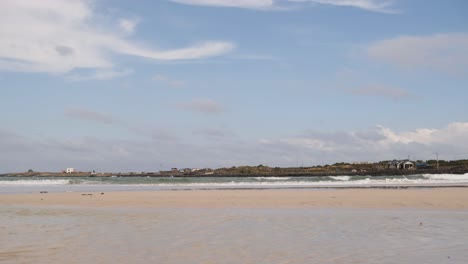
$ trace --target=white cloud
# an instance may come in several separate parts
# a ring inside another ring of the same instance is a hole
[[[122,171],[153,171],[175,167],[209,167],[266,164],[272,166],[295,166],[302,163],[306,166],[344,161],[372,161],[405,158],[410,154],[412,159],[435,159],[434,152],[438,152],[441,159],[459,159],[467,157],[458,154],[468,152],[468,128],[468,122],[455,122],[440,128],[422,128],[409,131],[398,132],[383,126],[377,126],[368,130],[325,133],[311,131],[299,136],[280,139],[261,139],[257,142],[251,141],[229,140],[229,135],[223,140],[212,140],[199,144],[193,141],[187,141],[173,136],[173,131],[158,130],[144,133],[142,138],[140,134],[134,139],[122,140],[106,137],[101,139],[90,137],[56,138],[29,138],[17,133],[13,133],[0,130],[0,172],[13,171],[24,171],[30,168],[44,171],[59,170],[72,165],[81,170]],[[88,115],[85,110],[84,119],[96,122],[94,114]],[[223,133],[209,130],[200,132],[217,136]]]
[[[157,60],[180,60],[195,59],[218,55],[228,52],[234,48],[234,44],[223,41],[206,41],[187,47],[168,50],[158,50],[137,44],[118,34],[115,30],[96,23],[96,15],[87,0],[47,0],[39,1],[17,0],[0,1],[0,64],[0,70],[34,72],[65,73],[79,68],[98,69],[109,69],[115,67],[111,55],[120,54],[142,57]],[[129,20],[121,20],[120,25],[128,34],[135,29],[136,23]]]
[[[119,22],[119,26],[124,32],[128,34],[132,34],[135,30],[136,27],[140,21],[139,19],[120,19]]]
[[[170,0],[170,1],[178,3],[191,5],[214,6],[228,7],[249,8],[262,8],[269,7],[273,6],[273,0]]]
[[[178,49],[169,50],[165,51],[157,51],[136,46],[126,42],[122,41],[118,43],[114,43],[112,48],[116,51],[121,53],[143,57],[151,59],[160,60],[177,60],[196,59],[211,56],[220,55],[228,52],[235,48],[234,44],[227,42],[206,42],[195,45],[190,47]]]
[[[100,112],[95,110],[82,107],[67,107],[64,112],[65,117],[90,123],[99,124],[112,125],[112,130],[119,130],[121,129],[126,130],[139,137],[153,140],[166,141],[171,141],[178,140],[177,132],[169,127],[165,126],[160,126],[156,127],[146,124],[128,122],[122,119],[108,113]]]
[[[391,9],[392,5],[393,5],[393,1],[389,0],[290,0],[288,1],[301,2],[311,2],[321,4],[339,6],[344,6],[357,8],[375,12],[390,13],[395,13],[396,11]]]
[[[88,75],[78,74],[74,74],[67,76],[67,80],[68,79],[72,81],[78,81],[97,80],[107,80],[116,78],[121,77],[129,76],[129,75],[133,74],[133,70],[129,69],[120,70],[110,69],[99,69]]]
[[[168,0],[177,3],[192,5],[209,6],[230,7],[254,9],[274,9],[290,5],[303,3],[308,3],[337,6],[344,6],[357,8],[369,11],[387,13],[395,13],[396,11],[391,9],[393,2],[392,0],[274,0],[205,0]]]
[[[391,39],[379,41],[370,45],[367,50],[369,57],[407,69],[426,69],[457,74],[468,73],[468,33],[446,33],[444,34],[437,34],[426,36],[402,36]]]
[[[455,154],[468,151],[468,145],[459,143],[468,141],[468,123],[458,122],[448,124],[448,125],[442,128],[421,128],[410,131],[396,132],[389,128],[379,125],[371,129],[358,131],[347,131],[332,133],[323,133],[310,131],[302,135],[275,140],[263,140],[261,144],[274,148],[286,149],[293,146],[294,151],[304,153],[310,156],[310,159],[320,160],[328,162],[338,161],[369,160],[374,161],[398,158],[404,158],[410,155],[414,158],[427,159],[430,154],[436,151],[444,154],[445,159],[453,159]]]
[[[176,107],[180,109],[185,110],[197,112],[207,114],[217,114],[225,111],[224,107],[218,103],[210,99],[193,99],[192,101],[186,102],[181,102],[176,104]]]

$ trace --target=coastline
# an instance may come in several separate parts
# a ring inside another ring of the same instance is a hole
[[[242,172],[237,170],[229,171],[224,168],[213,170],[210,169],[209,172],[168,172],[102,172],[98,173],[84,172],[67,173],[61,172],[34,172],[0,173],[0,178],[5,177],[31,178],[38,177],[53,177],[74,178],[79,177],[102,178],[107,178],[116,176],[121,177],[140,177],[163,178],[175,177],[176,178],[193,177],[197,178],[216,177],[223,178],[246,177],[316,177],[339,176],[367,176],[371,177],[386,176],[406,176],[428,174],[436,175],[439,174],[452,174],[459,175],[468,173],[468,166],[460,166],[456,167],[450,167],[437,169],[433,168],[429,169],[409,169],[405,170],[397,169],[379,169],[367,168],[364,170],[341,169],[330,167],[332,169],[312,169],[305,167],[282,168],[277,171],[271,168],[259,170]]]
[[[161,208],[358,208],[381,209],[402,209],[406,208],[429,209],[447,209],[468,210],[468,192],[467,188],[447,187],[446,188],[382,189],[300,189],[233,190],[191,190],[169,191],[147,191],[101,192],[84,193],[80,192],[20,194],[0,194],[0,206],[19,205],[48,206],[110,207]]]

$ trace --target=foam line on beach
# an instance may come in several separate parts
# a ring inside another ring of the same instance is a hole
[[[64,179],[30,179],[26,180],[0,180],[0,185],[41,185],[45,186],[52,185],[65,185],[70,184],[70,180]]]

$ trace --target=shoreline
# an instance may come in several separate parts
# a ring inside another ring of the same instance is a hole
[[[407,176],[429,174],[435,175],[442,174],[449,174],[460,175],[468,173],[468,167],[461,168],[458,167],[454,168],[428,169],[406,170],[389,169],[379,170],[374,170],[352,171],[348,170],[334,171],[328,171],[324,170],[316,171],[307,171],[307,169],[293,168],[294,171],[284,171],[276,173],[271,171],[266,171],[263,173],[246,173],[242,174],[234,173],[219,173],[215,171],[211,172],[208,174],[182,173],[178,172],[160,174],[157,172],[135,173],[111,172],[104,172],[95,174],[87,172],[72,173],[50,172],[33,172],[11,173],[4,173],[0,174],[0,179],[3,177],[7,177],[30,178],[35,177],[39,178],[44,177],[53,177],[74,178],[79,177],[102,178],[107,178],[115,176],[120,177],[140,177],[163,178],[168,178],[172,177],[177,178],[184,178],[188,177],[199,178],[215,177],[224,178],[273,177],[317,177],[340,176],[366,176],[370,177],[403,176]]]
[[[408,208],[429,209],[468,210],[468,189],[458,187],[440,188],[380,189],[375,188],[365,189],[270,189],[224,190],[190,190],[168,191],[138,191],[90,192],[43,193],[25,194],[0,194],[0,206],[22,205],[45,206],[110,207],[161,208],[358,208],[381,209],[401,209]]]

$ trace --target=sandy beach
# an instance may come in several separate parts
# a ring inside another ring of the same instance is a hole
[[[424,188],[422,189],[350,189],[340,190],[336,189],[324,190],[212,190],[137,192],[75,193],[50,193],[28,194],[6,194],[0,195],[0,205],[57,205],[95,207],[130,207],[153,208],[373,208],[377,209],[394,208],[460,209],[468,209],[468,188]]]
[[[468,207],[468,188],[416,188],[412,189],[345,189],[211,190],[99,192],[88,193],[74,192],[19,194],[0,194],[0,221],[3,226],[0,230],[0,263],[172,263],[176,264],[189,263],[410,263],[467,263],[466,242]]]

